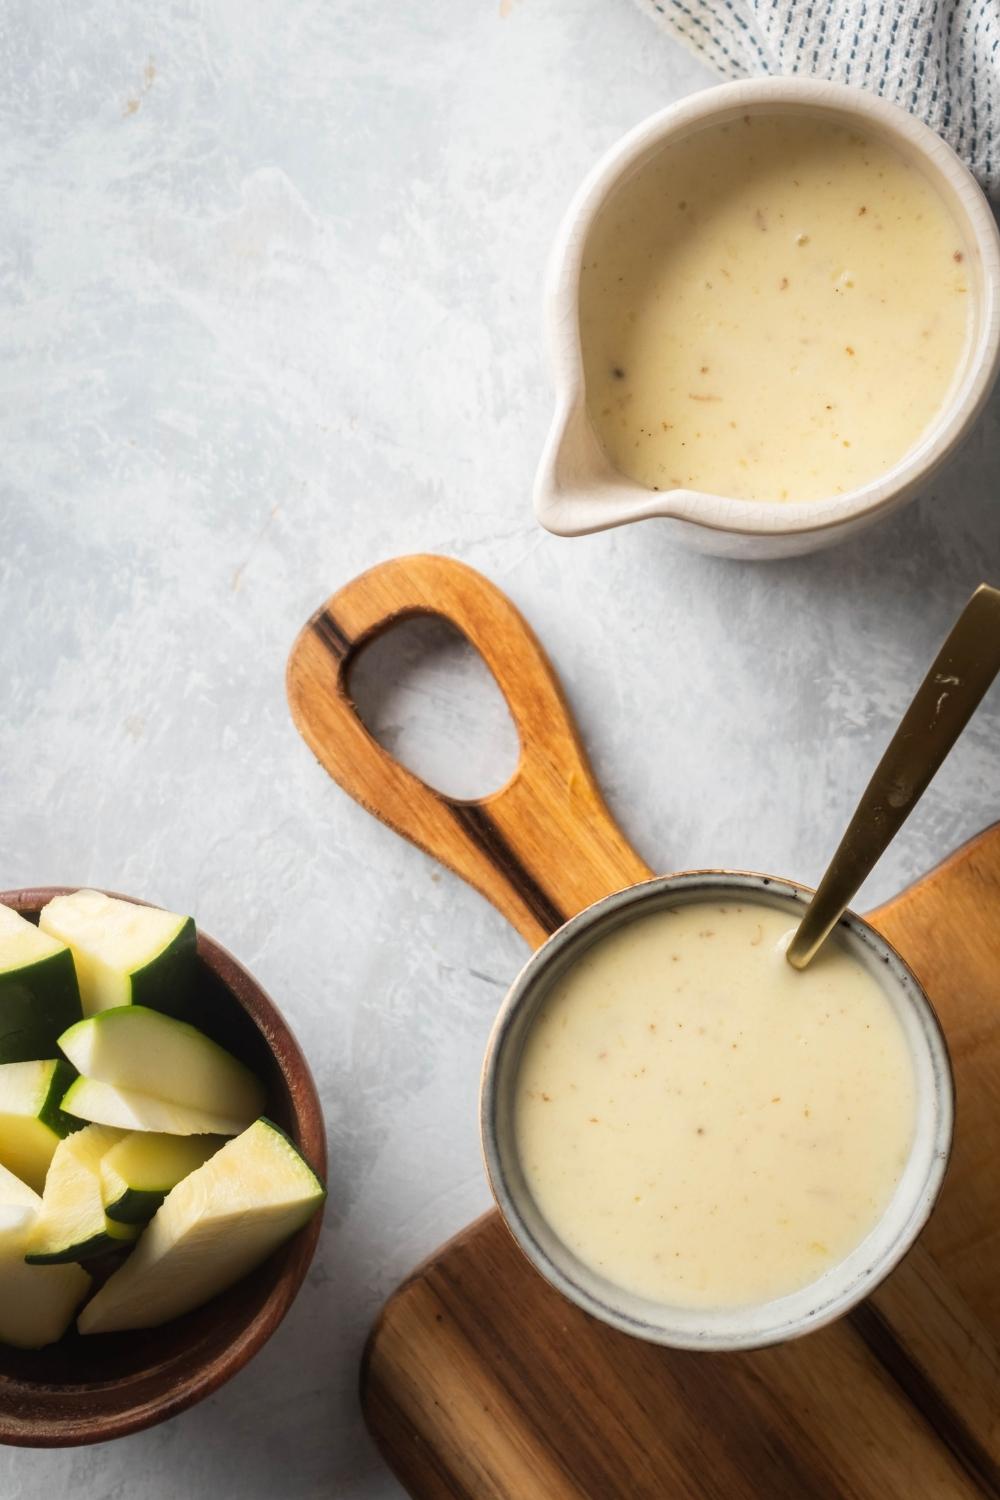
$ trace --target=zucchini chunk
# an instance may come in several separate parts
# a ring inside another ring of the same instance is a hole
[[[54,898],[41,910],[39,928],[71,947],[85,1017],[113,1007],[142,1004],[177,1016],[191,1012],[196,963],[196,928],[192,918],[114,898],[92,890],[83,890]]]
[[[84,1334],[157,1326],[198,1307],[248,1273],[310,1219],[325,1197],[324,1187],[287,1137],[273,1123],[261,1118],[182,1181],[167,1196],[127,1261],[115,1272],[81,1312],[77,1327]]]
[[[72,955],[68,947],[11,908],[0,904],[0,1064],[53,1057],[58,1035],[83,1015]]]
[[[127,1090],[92,1079],[77,1078],[62,1098],[62,1110],[78,1119],[117,1128],[124,1131],[143,1131],[182,1136],[213,1135],[236,1136],[246,1127],[243,1120],[200,1111],[137,1091]]]
[[[208,1135],[179,1136],[135,1131],[126,1136],[102,1158],[100,1172],[105,1211],[109,1217],[124,1223],[144,1224],[152,1217],[170,1190],[180,1181],[201,1165],[224,1144],[224,1137]]]
[[[66,1115],[60,1108],[60,1102],[74,1076],[72,1068],[60,1058],[0,1064],[0,1165],[7,1168],[36,1192],[42,1192],[50,1162],[60,1140],[79,1127],[79,1121]]]
[[[27,1349],[40,1348],[59,1340],[91,1285],[91,1277],[79,1265],[47,1266],[28,1266],[24,1258],[29,1233],[41,1209],[42,1199],[9,1171],[0,1166],[0,1343]]]
[[[132,1093],[138,1093],[205,1114],[217,1115],[237,1122],[237,1128],[220,1133],[234,1134],[250,1125],[264,1111],[265,1093],[255,1077],[243,1064],[194,1027],[145,1007],[136,1005],[104,1011],[76,1024],[59,1037],[59,1046],[82,1077]]]
[[[118,1223],[106,1217],[101,1193],[100,1164],[102,1158],[122,1137],[122,1132],[92,1124],[59,1142],[48,1172],[39,1215],[28,1235],[24,1258],[30,1264],[36,1265],[87,1260],[121,1247],[137,1237],[138,1227]]]
[[[6,1167],[0,1166],[0,1236],[16,1231],[25,1230],[36,1217],[41,1205],[41,1197]]]

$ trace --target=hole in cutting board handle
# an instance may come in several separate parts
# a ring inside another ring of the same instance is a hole
[[[401,620],[360,648],[350,666],[348,686],[358,714],[370,734],[392,756],[430,786],[449,797],[466,800],[485,798],[505,784],[513,774],[521,754],[518,735],[503,695],[488,667],[464,635],[446,620],[431,615]]]

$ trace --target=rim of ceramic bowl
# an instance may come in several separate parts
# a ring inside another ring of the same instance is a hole
[[[1000,232],[983,192],[956,152],[929,127],[902,108],[855,86],[802,78],[774,77],[725,84],[702,90],[642,121],[604,153],[583,181],[561,223],[550,258],[545,298],[547,335],[556,391],[555,411],[535,478],[534,499],[537,520],[556,535],[581,535],[653,517],[676,519],[710,532],[752,537],[808,536],[885,514],[912,496],[958,447],[981,411],[1000,370]],[[587,415],[579,322],[579,283],[583,251],[595,219],[614,190],[643,158],[653,156],[666,140],[723,120],[747,108],[757,113],[813,111],[848,117],[880,132],[919,164],[942,196],[968,247],[979,259],[979,282],[963,371],[931,426],[897,464],[871,483],[840,495],[798,502],[744,500],[687,489],[648,491],[615,469],[605,455]],[[567,455],[575,430],[594,456],[579,462]]]
[[[589,946],[635,917],[692,901],[729,897],[787,910],[793,924],[813,894],[808,886],[755,872],[702,870],[653,878],[602,899],[566,923],[527,961],[505,998],[490,1036],[483,1068],[480,1102],[481,1143],[489,1182],[500,1213],[524,1254],[546,1280],[578,1307],[609,1325],[644,1341],[690,1350],[719,1351],[757,1348],[797,1338],[837,1319],[870,1294],[909,1251],[932,1211],[946,1171],[954,1124],[954,1084],[946,1041],[932,1005],[912,971],[886,939],[855,913],[846,912],[838,927],[843,942],[879,982],[904,1030],[915,1074],[916,1118],[909,1157],[887,1206],[867,1236],[842,1261],[799,1290],[762,1303],[726,1308],[681,1308],[628,1293],[583,1263],[557,1236],[534,1203],[518,1160],[513,1121],[513,1098],[525,1038],[545,994]]]
[[[25,1447],[72,1447],[107,1441],[152,1427],[195,1405],[236,1375],[265,1345],[285,1317],[303,1284],[316,1250],[324,1217],[322,1205],[306,1225],[273,1253],[282,1259],[281,1274],[220,1353],[209,1351],[162,1393],[147,1387],[157,1369],[110,1381],[50,1386],[44,1381],[19,1381],[13,1393],[4,1389],[8,1382],[0,1375],[0,1397],[8,1397],[6,1412],[0,1413],[0,1444]],[[288,1023],[258,981],[226,948],[198,929],[197,956],[231,996],[234,1004],[248,1016],[274,1061],[288,1095],[296,1127],[295,1143],[325,1184],[327,1177],[326,1133],[321,1103],[309,1065]],[[85,887],[76,885],[21,888],[0,892],[0,902],[24,913],[35,912],[53,898]],[[102,1409],[101,1398],[121,1387],[121,1407]],[[137,897],[104,892],[139,905],[154,904]],[[41,1406],[37,1415],[29,1407],[36,1394]]]

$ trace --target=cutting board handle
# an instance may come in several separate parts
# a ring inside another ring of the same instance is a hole
[[[457,561],[433,555],[418,555],[380,563],[339,590],[315,613],[296,640],[288,662],[287,689],[294,722],[325,769],[362,806],[464,878],[487,897],[534,947],[586,905],[651,874],[612,820],[596,784],[558,680],[530,626],[503,593],[476,571]],[[400,621],[415,616],[437,616],[451,623],[480,652],[505,698],[520,739],[520,760],[510,780],[499,791],[479,800],[456,800],[429,786],[382,748],[362,723],[350,695],[349,670],[361,647]]]

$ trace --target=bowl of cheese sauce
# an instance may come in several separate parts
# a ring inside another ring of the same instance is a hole
[[[798,79],[769,79],[709,89],[639,126],[598,164],[572,205],[553,254],[548,298],[550,343],[557,384],[557,410],[536,482],[536,510],[548,529],[570,535],[652,516],[670,518],[680,539],[704,550],[767,557],[824,545],[893,509],[917,491],[966,433],[990,391],[1000,359],[1000,256],[996,223],[977,185],[945,143],[907,113],[859,90]]]
[[[950,1147],[954,1103],[947,1049],[932,1009],[912,974],[882,938],[856,916],[846,917],[806,971],[792,970],[783,953],[809,895],[797,885],[763,876],[696,873],[653,880],[607,899],[562,928],[528,964],[508,996],[492,1037],[484,1075],[481,1121],[488,1172],[498,1204],[525,1252],[548,1279],[585,1310],[634,1335],[680,1348],[752,1348],[798,1336],[838,1316],[870,1292],[910,1247],[937,1197]]]

